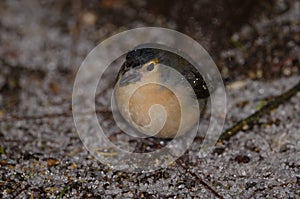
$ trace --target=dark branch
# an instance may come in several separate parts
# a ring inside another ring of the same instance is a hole
[[[191,171],[188,167],[189,166],[185,166],[182,162],[183,161],[179,159],[178,158],[175,162],[181,167],[188,172],[191,176],[195,178],[197,182],[201,184],[208,190],[212,193],[218,198],[223,199],[223,197],[208,184],[195,173]]]
[[[276,97],[271,101],[269,102],[260,109],[253,114],[244,119],[241,120],[234,125],[223,132],[219,139],[221,141],[227,141],[232,137],[242,130],[247,129],[251,127],[256,123],[257,123],[262,116],[265,115],[275,109],[281,105],[286,102],[298,92],[300,91],[300,80],[296,85],[282,94]]]

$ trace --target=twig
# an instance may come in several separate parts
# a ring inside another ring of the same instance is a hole
[[[177,159],[176,161],[177,165],[178,165],[188,172],[191,176],[192,176],[201,184],[207,189],[212,192],[215,196],[221,199],[223,199],[223,197],[218,193],[209,185],[202,179],[196,174],[188,169],[188,167],[183,164],[182,163],[180,159]]]
[[[73,5],[74,23],[71,33],[71,39],[70,58],[70,62],[69,64],[72,69],[74,74],[76,73],[75,67],[77,54],[79,39],[80,39],[81,27],[82,6],[82,1],[80,0],[76,0]]]
[[[73,117],[73,116],[72,112],[62,112],[64,113],[59,113],[47,114],[32,116],[25,116],[11,115],[8,117],[0,118],[0,122],[10,122],[14,121],[31,120],[48,119],[62,117]],[[102,110],[96,110],[96,114],[103,113],[110,113],[111,111],[104,109]],[[92,114],[92,112],[88,112],[84,113],[84,112],[80,114],[83,115],[87,115]]]
[[[65,186],[64,189],[61,190],[60,194],[59,194],[59,197],[57,198],[62,199],[64,197],[65,194],[68,191],[69,188],[68,188],[68,185]],[[67,183],[68,184],[68,183]]]
[[[19,195],[30,187],[31,186],[27,185],[25,187],[21,189],[15,194],[14,198],[17,198]]]
[[[278,107],[282,104],[289,100],[292,97],[298,92],[300,91],[300,80],[296,85],[282,94],[276,97],[271,101],[265,105],[260,109],[248,117],[241,120],[231,127],[225,130],[222,134],[219,139],[222,143],[222,141],[227,141],[232,137],[242,130],[248,129],[254,125],[262,116],[270,112]]]
[[[43,76],[45,75],[45,71],[38,69],[33,69],[26,67],[19,63],[17,64],[12,64],[8,62],[5,58],[1,57],[0,58],[0,62],[2,62],[3,66],[6,67],[10,68],[11,69],[15,69],[16,71],[28,73],[30,74],[33,73],[39,74]]]

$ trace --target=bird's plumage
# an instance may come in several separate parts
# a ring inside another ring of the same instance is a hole
[[[121,68],[118,75],[115,86],[115,97],[120,112],[127,122],[137,129],[145,134],[163,138],[172,138],[178,135],[182,135],[188,132],[199,121],[200,113],[204,110],[209,93],[206,83],[196,68],[184,58],[170,51],[157,48],[144,47],[146,48],[138,48],[131,51],[127,54],[126,59]],[[164,110],[156,109],[158,105],[162,106]]]

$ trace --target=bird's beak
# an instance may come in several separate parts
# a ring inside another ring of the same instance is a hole
[[[137,81],[141,80],[142,74],[138,71],[134,69],[130,69],[130,70],[124,73],[121,77],[119,82],[119,86],[125,86],[131,83],[137,82]]]

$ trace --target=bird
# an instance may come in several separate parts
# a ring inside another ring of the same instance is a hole
[[[145,135],[166,139],[170,139],[175,137],[184,135],[188,132],[199,122],[200,114],[205,109],[207,100],[210,96],[209,89],[204,79],[197,69],[188,61],[180,55],[164,47],[147,45],[144,44],[133,49],[127,53],[125,60],[120,69],[115,81],[114,88],[114,95],[119,111],[125,120],[133,127]]]

